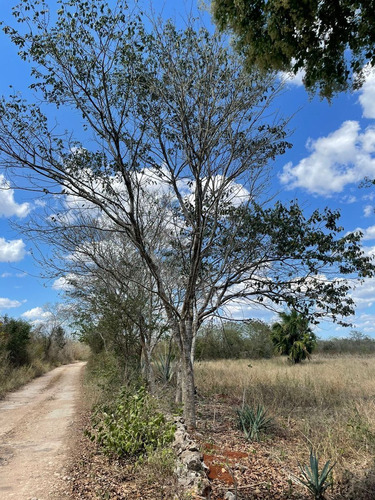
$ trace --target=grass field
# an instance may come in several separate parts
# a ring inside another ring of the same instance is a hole
[[[274,437],[276,450],[280,456],[296,462],[306,461],[309,448],[314,448],[324,461],[329,459],[337,462],[335,476],[342,479],[346,474],[360,476],[374,467],[375,447],[375,356],[346,356],[332,357],[314,356],[312,360],[298,365],[290,365],[286,359],[281,357],[268,360],[229,360],[200,362],[196,364],[196,381],[198,392],[205,396],[211,396],[215,394],[229,395],[237,399],[240,406],[244,402],[253,406],[261,403],[275,419],[276,427]],[[277,432],[290,437],[290,449],[278,451]]]

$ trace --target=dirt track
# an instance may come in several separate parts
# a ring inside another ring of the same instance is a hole
[[[75,412],[75,406],[78,399],[80,388],[80,375],[85,363],[80,362],[59,367],[30,383],[21,389],[7,396],[4,400],[0,401],[0,500],[12,499],[21,500],[48,500],[54,498],[67,498],[61,493],[60,482],[64,465],[68,457],[69,443],[69,429],[73,423]]]

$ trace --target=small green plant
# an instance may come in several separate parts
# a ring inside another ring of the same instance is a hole
[[[336,464],[330,465],[330,461],[326,462],[321,472],[319,472],[319,458],[311,449],[310,454],[310,465],[299,465],[301,472],[302,478],[297,478],[298,482],[307,488],[315,500],[323,500],[325,491],[333,484],[332,477],[332,471],[335,465]]]
[[[260,437],[260,434],[268,430],[272,425],[272,418],[268,417],[266,409],[261,405],[257,405],[255,410],[246,404],[243,408],[237,410],[238,425],[239,429],[243,431],[246,437],[250,441],[258,441]]]
[[[102,447],[105,453],[119,457],[139,457],[168,444],[173,440],[175,428],[172,423],[167,422],[163,414],[158,411],[154,400],[143,387],[134,393],[123,390],[114,402],[108,405],[99,405],[92,418],[93,430],[85,432],[92,441],[97,441]]]
[[[173,376],[174,372],[174,365],[173,367],[174,356],[171,352],[166,354],[159,355],[155,362],[155,372],[157,380],[161,383],[166,384],[170,382]]]

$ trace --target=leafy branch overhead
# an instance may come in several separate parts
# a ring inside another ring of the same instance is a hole
[[[375,23],[374,4],[369,0],[318,1],[313,0],[303,1],[294,0],[286,2],[282,0],[212,0],[213,15],[220,29],[228,29],[234,34],[236,47],[245,57],[247,67],[251,69],[254,65],[263,70],[290,71],[296,74],[300,70],[305,70],[304,83],[307,89],[311,91],[317,90],[322,98],[330,98],[335,94],[349,88],[358,88],[362,83],[367,70],[375,65]]]

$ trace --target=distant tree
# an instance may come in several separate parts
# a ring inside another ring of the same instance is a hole
[[[326,0],[287,1],[279,0],[213,0],[212,5],[214,17],[220,29],[229,29],[234,33],[237,49],[245,55],[247,67],[252,69],[254,65],[262,69],[290,71],[296,73],[300,70],[305,69],[304,85],[311,91],[317,89],[322,97],[330,98],[334,94],[352,87],[361,86],[366,65],[375,66],[375,10],[373,0],[342,0],[338,1]]]
[[[310,328],[308,318],[294,310],[290,313],[283,312],[279,314],[281,321],[272,325],[272,332],[271,337],[275,347],[275,350],[280,354],[287,355],[291,362],[298,363],[307,358],[310,359],[310,355],[315,347],[316,345],[316,337]]]
[[[5,337],[5,348],[8,352],[10,362],[15,366],[21,366],[27,364],[29,360],[29,357],[27,348],[31,339],[31,325],[27,322],[23,320],[10,318],[6,316],[2,320],[2,336]]]
[[[356,342],[360,342],[372,340],[367,336],[363,333],[358,330],[353,329],[353,330],[350,331],[349,336],[350,340]]]
[[[246,353],[249,358],[271,358],[273,355],[273,343],[271,339],[271,329],[269,325],[260,320],[252,320],[244,325],[243,331],[245,338],[245,347]]]

